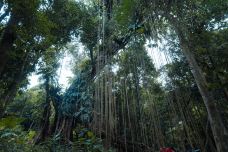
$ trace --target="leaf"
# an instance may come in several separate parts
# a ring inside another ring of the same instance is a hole
[[[139,34],[143,34],[145,32],[144,28],[140,27],[142,28],[137,29],[137,31]]]
[[[2,118],[0,121],[0,130],[2,130],[6,128],[10,128],[10,129],[14,128],[18,125],[23,121],[24,121],[24,118],[19,118],[12,116],[8,116],[10,117]]]
[[[34,131],[30,130],[27,136],[28,141],[29,140],[32,140],[36,134],[36,131]]]
[[[132,15],[134,10],[135,2],[134,0],[124,0],[119,8],[119,10],[118,10],[116,15],[115,18],[120,25],[123,26],[127,26],[127,24],[128,24],[130,20],[130,16]]]
[[[94,136],[93,132],[89,131],[88,130],[87,135],[90,139],[91,138]]]
[[[19,136],[14,133],[12,132],[7,132],[7,133],[2,134],[0,138],[14,137],[15,137]]]

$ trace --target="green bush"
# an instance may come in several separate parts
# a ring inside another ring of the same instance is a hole
[[[73,142],[66,144],[61,143],[59,135],[56,135],[50,138],[48,138],[43,142],[37,145],[33,145],[33,140],[36,134],[36,131],[30,130],[28,131],[24,131],[23,127],[19,124],[25,119],[9,116],[11,117],[2,118],[0,121],[0,152],[43,152],[41,151],[50,152],[85,152],[113,152],[113,150],[105,150],[103,146],[102,141],[101,139],[96,137],[93,132],[86,128],[80,127],[76,128],[73,133]]]

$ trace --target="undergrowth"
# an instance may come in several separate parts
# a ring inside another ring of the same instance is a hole
[[[114,152],[114,150],[106,150],[103,145],[101,139],[96,137],[93,132],[86,128],[78,127],[74,130],[73,135],[73,142],[70,142],[66,144],[64,144],[60,141],[61,137],[58,135],[56,135],[50,138],[48,138],[44,141],[36,145],[33,144],[33,140],[37,133],[36,131],[32,130],[25,131],[23,127],[19,124],[24,120],[16,117],[8,117],[6,118],[2,118],[0,121],[0,152]]]

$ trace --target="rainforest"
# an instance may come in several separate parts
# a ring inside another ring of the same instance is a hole
[[[0,152],[228,152],[228,0],[223,0],[0,0]]]

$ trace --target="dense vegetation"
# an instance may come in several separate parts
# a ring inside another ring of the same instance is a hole
[[[174,147],[175,151],[184,152],[200,151],[205,152],[228,152],[228,63],[228,1],[223,0],[94,0],[0,0],[0,142],[0,151],[7,152],[48,151],[61,152],[65,151],[98,152],[114,151],[119,152],[162,152],[161,147]],[[71,66],[74,76],[69,82],[69,87],[65,90],[59,83],[59,73],[64,55],[71,56],[74,62]],[[33,72],[40,76],[40,84],[34,87],[29,87],[29,77]]]

